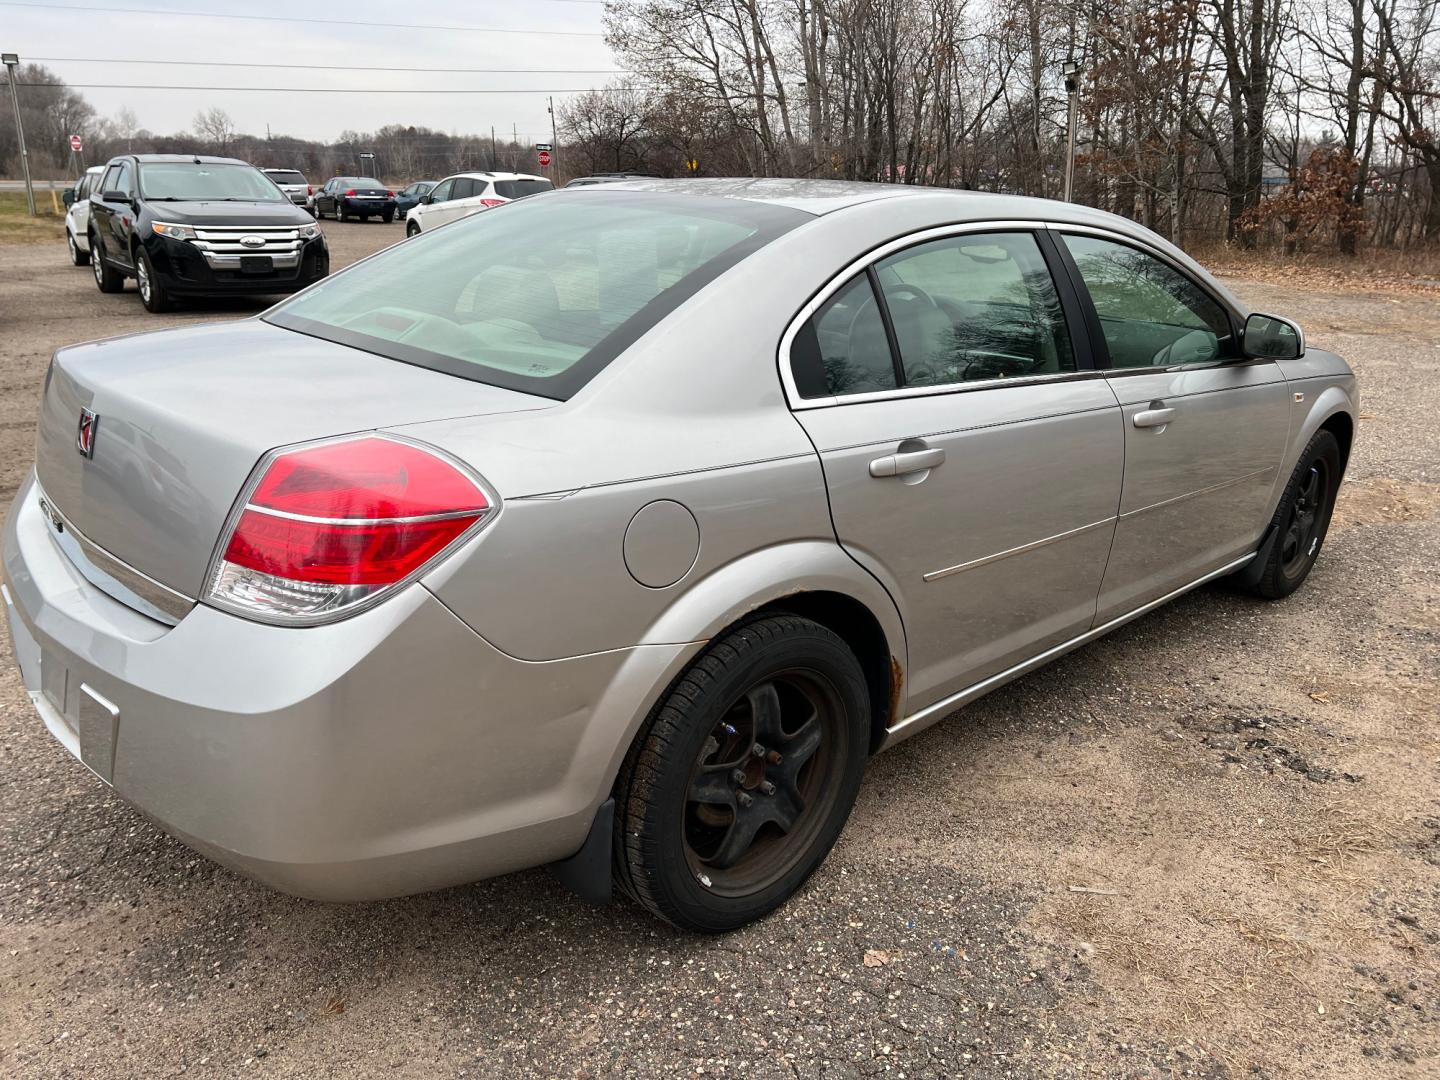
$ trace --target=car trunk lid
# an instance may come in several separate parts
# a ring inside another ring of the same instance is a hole
[[[260,457],[277,447],[398,424],[553,407],[555,402],[409,365],[253,320],[92,343],[58,351],[47,376],[39,423],[37,465],[40,484],[51,504],[90,541],[155,581],[193,598],[201,594],[212,553],[234,502]],[[84,409],[95,415],[89,456],[81,451],[80,428]]]

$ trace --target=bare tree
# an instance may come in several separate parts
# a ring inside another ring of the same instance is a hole
[[[223,155],[228,152],[236,134],[236,128],[230,116],[218,106],[197,112],[192,123],[193,129],[197,137],[209,144],[215,153]]]

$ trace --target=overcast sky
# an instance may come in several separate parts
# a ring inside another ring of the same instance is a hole
[[[578,0],[428,0],[348,0],[341,4],[255,0],[40,0],[26,5],[0,3],[0,48],[45,65],[81,91],[102,116],[129,106],[143,128],[164,133],[190,129],[196,110],[218,105],[231,115],[241,131],[262,135],[266,132],[329,140],[346,128],[370,132],[388,123],[416,124],[458,133],[518,130],[523,141],[549,141],[546,92],[600,87],[623,78],[606,72],[618,67],[602,37],[603,4]],[[159,89],[164,86],[251,87],[364,88],[381,92],[359,94]],[[327,71],[207,65],[247,63],[355,66],[364,70]],[[440,68],[568,69],[548,74],[438,72]],[[195,66],[81,62],[53,58],[196,61]],[[369,26],[266,20],[262,16],[305,17],[381,24]],[[239,12],[251,18],[196,17],[192,12]],[[488,27],[548,33],[487,33],[460,27]],[[466,88],[526,91],[493,95],[458,93]],[[370,71],[370,67],[423,68],[417,72]],[[141,89],[88,87],[101,84],[137,84]],[[444,25],[447,29],[409,29],[402,24]],[[384,91],[440,89],[432,95]]]

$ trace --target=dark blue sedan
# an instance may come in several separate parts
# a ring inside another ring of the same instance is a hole
[[[424,180],[412,183],[397,193],[396,202],[396,211],[402,217],[410,209],[417,205],[421,197],[429,193],[436,185],[437,181]]]

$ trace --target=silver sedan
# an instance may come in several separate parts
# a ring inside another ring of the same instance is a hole
[[[1055,202],[894,186],[778,181],[617,183],[534,197],[395,246],[250,320],[77,345],[56,353],[45,382],[35,471],[21,487],[4,526],[4,601],[24,682],[46,727],[106,784],[188,844],[275,887],[314,898],[358,900],[432,889],[546,863],[585,897],[609,897],[613,882],[651,912],[696,931],[733,929],[780,906],[822,862],[848,818],[868,758],[987,692],[1203,583],[1222,578],[1272,600],[1296,590],[1316,561],[1350,451],[1359,402],[1353,373],[1282,317],[1251,313],[1184,253],[1129,220]]]

